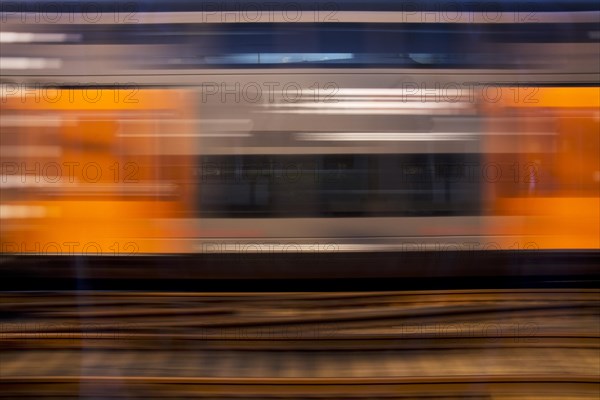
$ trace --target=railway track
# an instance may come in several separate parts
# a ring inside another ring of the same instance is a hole
[[[174,293],[128,292],[2,293],[2,392],[9,397],[52,398],[293,398],[431,398],[508,399],[597,398],[599,393],[600,359],[600,290],[539,289],[535,290],[485,290],[343,293]]]
[[[5,381],[2,386],[7,394],[26,398],[32,391],[25,386],[35,383],[46,395],[42,394],[36,398],[147,398],[169,398],[256,399],[260,398],[279,399],[370,399],[378,398],[393,399],[469,399],[473,400],[506,399],[538,400],[557,399],[596,399],[598,392],[598,385],[593,377],[578,379],[565,379],[558,375],[543,378],[528,376],[504,376],[493,379],[476,377],[457,379],[440,378],[412,379],[317,379],[307,380],[285,379],[217,379],[185,378],[171,379],[158,377],[137,379],[117,377],[104,379],[97,377],[74,378],[66,377],[45,377],[30,379]]]

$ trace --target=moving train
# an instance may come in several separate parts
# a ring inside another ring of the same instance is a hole
[[[600,166],[599,162],[600,102],[597,11],[586,2],[575,2],[583,8],[566,11],[542,10],[532,20],[523,16],[533,10],[513,10],[496,20],[483,11],[471,10],[473,20],[449,21],[447,10],[430,11],[436,20],[414,20],[413,9],[357,14],[352,10],[336,9],[336,21],[256,21],[251,21],[240,12],[235,20],[204,21],[207,10],[165,15],[158,11],[137,13],[136,23],[124,21],[123,12],[99,23],[31,23],[13,10],[2,28],[2,106],[1,237],[3,254],[122,255],[200,253],[506,250],[598,250],[600,246]]]

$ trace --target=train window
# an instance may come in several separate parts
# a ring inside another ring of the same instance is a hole
[[[269,155],[201,156],[199,164],[198,204],[199,216],[206,217],[342,217],[473,215],[480,213],[480,182],[474,174],[469,174],[469,166],[478,164],[479,154],[372,154],[365,155]]]
[[[222,23],[206,24],[160,24],[161,28],[151,31],[133,29],[129,26],[115,26],[108,32],[87,29],[81,37],[81,44],[117,43],[138,44],[152,43],[164,45],[170,50],[148,57],[137,56],[132,62],[142,68],[165,68],[173,70],[212,68],[325,68],[421,68],[425,69],[466,68],[521,68],[531,63],[545,62],[547,55],[534,59],[527,47],[521,48],[521,44],[540,43],[595,43],[593,32],[597,32],[597,23],[564,24],[555,22],[510,24],[510,29],[506,29],[506,24],[492,23],[469,21],[447,23],[444,16],[437,16],[433,13],[430,20],[408,24],[388,23],[316,23],[270,24],[257,23],[241,24]],[[493,22],[500,14],[492,12],[487,22]],[[506,54],[506,46],[515,47],[509,58]],[[455,15],[455,9],[450,14]]]

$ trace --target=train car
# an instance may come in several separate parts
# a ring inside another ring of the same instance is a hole
[[[103,21],[103,26],[25,22],[11,14],[2,31],[7,57],[3,55],[2,102],[2,252],[14,254],[157,254],[255,252],[407,251],[599,249],[598,151],[599,103],[596,10],[583,1],[582,9],[561,13],[545,9],[533,21],[504,13],[499,21],[476,9],[474,20],[447,21],[447,11],[430,11],[436,20],[416,20],[410,9],[357,17],[351,10],[339,10],[337,21],[265,21],[235,20],[205,21],[206,10],[174,15],[145,14],[142,23]],[[98,50],[98,54],[80,54],[83,47]]]

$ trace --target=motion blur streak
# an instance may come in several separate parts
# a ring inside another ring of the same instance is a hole
[[[36,295],[16,293],[2,295],[6,310],[19,318],[2,325],[3,365],[2,386],[6,395],[17,397],[37,394],[57,398],[78,397],[93,398],[208,398],[308,398],[343,399],[352,394],[352,398],[436,398],[453,399],[476,398],[538,399],[559,398],[594,399],[597,394],[597,377],[599,372],[597,291],[549,290],[496,290],[353,293],[186,293],[122,292]]]
[[[599,249],[600,205],[598,47],[598,8],[587,2],[546,4],[509,2],[492,10],[460,2],[415,2],[403,7],[384,1],[368,5],[357,2],[332,3],[320,8],[302,1],[296,4],[300,19],[295,20],[283,5],[241,2],[211,4],[178,2],[165,9],[161,3],[101,4],[93,18],[84,3],[71,2],[61,15],[48,3],[6,5],[3,15],[2,94],[2,252],[64,255],[93,254],[202,253],[215,242],[269,244],[282,239],[299,246],[324,241],[352,251],[397,251],[445,247],[480,250]],[[269,22],[248,17],[266,8],[274,14]]]
[[[5,84],[2,108],[2,251],[12,253],[79,254],[85,250],[102,254],[133,253],[196,253],[224,237],[235,241],[308,243],[324,239],[339,244],[366,244],[354,248],[368,250],[366,238],[386,237],[387,250],[401,250],[408,242],[458,244],[475,241],[483,249],[599,249],[598,159],[600,90],[587,87],[471,86],[473,94],[450,103],[416,87],[409,102],[401,94],[371,101],[366,93],[360,102],[335,97],[334,89],[325,94],[336,102],[315,102],[312,95],[300,102],[286,102],[283,91],[262,94],[266,102],[250,102],[258,94],[236,93],[234,77],[212,74],[209,81],[222,82],[231,93],[210,96],[193,84],[185,88],[43,88]],[[299,82],[296,75],[245,75],[257,89],[276,78],[284,81]],[[302,75],[305,81],[332,83],[333,74]],[[318,114],[329,108],[358,110],[347,115]],[[423,76],[426,85],[443,87],[439,77]],[[307,103],[314,110],[300,116],[293,112]],[[44,212],[12,212],[33,207]],[[370,109],[382,112],[378,115],[361,114]],[[219,229],[218,238],[209,233]]]
[[[268,1],[256,0],[92,0],[0,0],[0,390],[6,398],[87,399],[125,398],[284,399],[431,399],[514,400],[599,399],[600,366],[600,269],[600,6],[597,0],[401,0]]]

